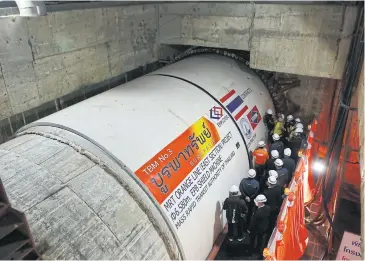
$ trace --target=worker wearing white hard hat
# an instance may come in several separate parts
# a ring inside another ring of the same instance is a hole
[[[265,115],[263,120],[265,125],[266,125],[268,135],[268,139],[271,143],[271,135],[272,135],[275,124],[275,119],[273,115],[273,111],[270,109],[268,109],[266,115]]]
[[[288,115],[287,118],[286,122],[284,124],[283,137],[285,142],[288,138],[289,138],[290,134],[294,128],[295,123],[294,118],[292,115]]]
[[[269,177],[267,181],[268,187],[268,188],[272,188],[273,186],[277,184],[277,178],[275,176],[271,175],[269,175]]]
[[[247,220],[248,222],[252,214],[253,206],[253,202],[254,198],[258,195],[260,189],[260,185],[258,180],[255,179],[256,175],[256,171],[253,169],[249,169],[247,174],[247,178],[242,179],[242,180],[239,187],[242,197],[246,202],[248,209]]]
[[[293,121],[294,117],[292,115],[288,115],[287,118],[287,122]]]
[[[269,231],[270,231],[275,228],[276,218],[280,210],[281,205],[283,200],[284,188],[279,185],[277,185],[278,181],[276,177],[272,175],[268,177],[267,184],[267,188],[262,193],[266,196],[267,200],[266,204],[270,207],[271,211],[269,226]]]
[[[298,134],[299,133],[303,133],[304,129],[303,131],[303,124],[301,123],[297,123],[295,126],[294,130],[290,133],[290,136],[289,141],[293,139],[295,135],[296,137]]]
[[[297,127],[299,128],[297,128],[293,131],[296,133],[303,133],[303,128]]]
[[[253,215],[250,224],[248,232],[250,233],[251,249],[255,249],[261,253],[262,253],[265,246],[266,240],[266,232],[269,227],[269,219],[271,215],[271,211],[270,207],[266,205],[267,199],[264,194],[259,194],[254,201],[257,209]]]
[[[291,156],[290,156],[295,162],[295,164],[298,160],[300,156],[302,149],[305,149],[308,143],[307,142],[306,134],[304,132],[303,128],[299,127],[297,128],[295,128],[295,129],[290,136],[289,143],[288,141],[288,146],[291,150]],[[299,126],[301,126],[301,123],[298,123]]]
[[[223,208],[226,212],[226,216],[228,225],[228,237],[229,241],[233,241],[235,238],[239,241],[243,241],[243,232],[247,223],[246,221],[246,217],[248,210],[247,206],[244,200],[239,196],[239,190],[238,186],[234,185],[230,188],[229,197],[225,200],[223,204]],[[234,236],[237,235],[237,238]]]
[[[230,192],[231,195],[238,195],[239,191],[239,190],[238,186],[234,185],[232,185],[229,192]]]
[[[292,178],[292,176],[295,170],[296,166],[294,159],[291,158],[291,150],[290,148],[286,148],[284,151],[284,158],[282,160],[284,165],[282,166],[288,170],[288,176],[289,182]]]
[[[268,173],[270,178],[271,176],[275,178],[276,180],[278,178],[278,174],[276,170],[270,170]]]
[[[264,148],[266,145],[266,143],[262,140],[261,139],[258,143],[258,147],[260,148]]]
[[[259,192],[260,186],[259,187],[259,182],[255,179],[256,175],[256,171],[253,169],[249,169],[247,174],[247,178],[245,178],[241,180],[239,188],[241,193],[243,197],[247,203],[252,202],[252,200],[256,197]]]
[[[295,128],[300,128],[304,129],[304,125],[301,123],[296,123],[295,126]]]
[[[289,177],[288,170],[285,168],[283,168],[284,163],[283,162],[281,159],[276,159],[274,163],[275,165],[276,171],[278,175],[278,184],[281,186],[285,187],[288,185],[289,181]]]
[[[301,122],[300,118],[295,118],[295,122],[300,123]]]
[[[265,142],[261,140],[261,141],[258,142],[258,147],[254,150],[252,154],[253,156],[253,161],[255,165],[255,169],[257,174],[256,178],[259,182],[260,183],[260,187],[262,186],[264,182],[264,178],[265,166],[266,162],[269,158],[269,155],[267,150],[265,147]]]
[[[271,152],[273,150],[277,150],[279,153],[280,157],[282,157],[284,149],[284,145],[283,141],[280,140],[280,136],[279,135],[275,133],[273,136],[273,138],[274,142],[270,145],[269,152]]]
[[[273,150],[270,152],[271,158],[267,160],[265,165],[265,169],[267,172],[271,170],[275,170],[276,169],[274,164],[275,160],[279,158],[279,156],[280,156],[278,151],[277,150]]]

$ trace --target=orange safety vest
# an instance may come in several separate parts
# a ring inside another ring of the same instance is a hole
[[[255,158],[255,163],[260,165],[264,165],[269,158],[269,156],[267,150],[264,148],[258,148],[254,150],[253,155]]]

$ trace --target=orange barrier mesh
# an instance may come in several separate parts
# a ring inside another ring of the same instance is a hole
[[[305,203],[312,199],[315,191],[315,184],[313,175],[308,166],[312,158],[311,152],[313,148],[312,146],[313,138],[309,134],[308,141],[309,147],[298,162],[294,177],[289,186],[289,194],[284,201],[277,219],[278,225],[274,230],[272,234],[267,247],[264,251],[265,260],[298,260],[303,256],[308,240],[308,236],[305,224],[304,209]],[[316,119],[311,126],[315,129],[317,125]]]

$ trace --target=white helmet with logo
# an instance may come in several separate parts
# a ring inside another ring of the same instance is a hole
[[[283,165],[283,161],[281,159],[277,159],[274,161],[274,165],[278,167],[284,166]]]
[[[256,171],[253,169],[249,169],[248,173],[248,177],[251,178],[255,178],[256,174]]]
[[[291,157],[291,149],[290,148],[286,148],[285,150],[284,148],[284,155],[289,157],[290,155]]]
[[[234,185],[233,185],[230,190],[229,192],[233,194],[238,194],[239,190],[238,186]]]
[[[269,176],[268,181],[269,184],[273,185],[277,184],[277,177],[273,176]]]
[[[276,133],[275,132],[272,136],[272,137],[274,141],[278,141],[280,138],[280,136]]]
[[[265,147],[266,143],[265,145],[265,142],[261,140],[261,141],[258,142],[258,147],[262,147],[260,148]]]
[[[294,119],[292,115],[288,115],[287,117],[287,121],[292,121]]]
[[[267,112],[268,115],[272,115],[273,113],[272,109],[268,109]]]
[[[274,170],[271,170],[268,172],[270,177],[271,176],[272,176],[276,178],[278,177],[278,173]]]
[[[279,158],[279,152],[276,150],[272,150],[271,152],[271,156],[274,160],[275,159]]]
[[[259,203],[262,202],[262,203],[267,201],[267,198],[262,194],[260,194],[254,199],[255,203]]]

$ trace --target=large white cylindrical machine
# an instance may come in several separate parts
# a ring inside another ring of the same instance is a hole
[[[231,186],[240,182],[245,176],[250,166],[249,153],[266,134],[263,118],[265,111],[273,106],[269,93],[257,75],[241,63],[232,59],[215,55],[197,55],[183,60],[79,103],[42,119],[21,129],[17,138],[0,146],[0,175],[12,205],[25,213],[38,250],[45,259],[205,259],[225,223],[225,216],[222,211],[222,204]]]

